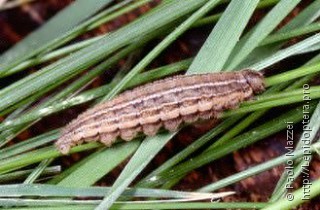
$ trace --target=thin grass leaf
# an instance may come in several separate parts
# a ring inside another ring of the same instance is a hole
[[[29,58],[35,55],[40,52],[46,48],[47,44],[56,39],[68,31],[73,28],[99,10],[103,7],[109,4],[113,0],[95,0],[95,2],[89,2],[85,0],[80,0],[75,2],[63,10],[58,14],[50,20],[42,27],[31,34],[26,38],[22,41],[17,44],[12,48],[3,54],[0,58],[1,67],[0,68],[0,73],[4,73],[7,69],[18,64],[24,60]],[[74,14],[71,17],[70,14]],[[61,24],[62,21],[65,24]]]
[[[123,191],[145,167],[170,139],[175,135],[173,134],[162,134],[155,137],[148,137],[143,141],[138,149],[130,160],[130,161],[123,170],[113,185],[110,191],[106,195],[102,202],[98,205],[97,209],[104,209],[109,208],[122,193]],[[163,139],[168,140],[163,143]]]
[[[257,47],[262,40],[267,37],[267,35],[273,31],[276,27],[295,7],[301,0],[292,0],[294,1],[281,0],[259,23],[242,38],[232,52],[229,58],[224,67],[224,69],[229,70],[233,70],[251,53],[253,49]]]
[[[315,32],[320,30],[320,23],[312,23],[312,24],[300,27],[296,29],[286,32],[278,33],[271,35],[267,37],[261,42],[259,46],[262,46],[278,42],[283,41],[296,37],[303,35],[304,35]]]
[[[61,37],[60,37],[52,42],[43,53],[46,53],[53,50],[62,45],[70,41],[80,35],[91,30],[95,28],[93,27],[98,27],[97,23],[101,23],[102,25],[102,21],[108,21],[127,12],[128,7],[133,8],[130,6],[137,5],[135,6],[140,5],[140,2],[145,2],[149,0],[142,0],[132,4],[133,5],[126,5],[133,1],[128,0],[119,3],[97,14],[79,25],[75,28],[71,30],[70,30]],[[161,3],[160,6],[158,7],[161,7]]]
[[[308,53],[313,53],[311,52],[319,51],[320,49],[320,44],[318,44],[320,43],[316,44],[306,49],[302,50],[297,54],[295,55],[300,55]]]
[[[53,130],[49,132],[35,137],[30,139],[16,144],[9,147],[4,148],[1,150],[0,151],[0,155],[1,153],[0,159],[3,159],[19,154],[48,143],[58,138],[59,134],[59,130]]]
[[[249,68],[260,70],[272,65],[273,64],[286,58],[296,54],[303,50],[304,50],[320,42],[320,33],[319,33],[310,37],[291,46],[285,49],[281,50],[267,58],[257,63],[250,66]]]
[[[0,175],[0,183],[3,183],[17,181],[18,179],[22,179],[26,177],[33,172],[33,169],[29,169],[27,170],[15,171],[15,172],[3,174],[4,175]],[[55,175],[61,172],[61,167],[59,166],[50,166],[52,167],[48,167],[43,171],[43,175],[45,175],[50,176]],[[0,187],[3,186],[2,184]]]
[[[23,199],[9,198],[1,199],[0,197],[0,205],[7,206],[16,206],[14,207],[23,206],[49,206],[54,207],[52,206],[71,205],[80,205],[78,204],[87,205],[92,205],[97,204],[102,201],[98,199],[90,200],[89,199],[83,200],[78,200],[56,199]],[[114,204],[151,204],[156,205],[160,203],[168,203],[175,204],[179,202],[187,202],[203,200],[208,199],[212,199],[212,200],[227,196],[235,193],[232,192],[225,192],[221,193],[218,193],[206,196],[198,194],[200,195],[198,197],[194,196],[193,198],[173,199],[150,200],[144,201],[133,201],[135,202],[127,201],[117,202]]]
[[[43,160],[32,172],[26,179],[23,183],[26,184],[31,184],[35,182],[37,178],[41,177],[40,176],[51,163],[54,159],[45,159],[47,160]]]
[[[46,159],[59,157],[61,155],[57,150],[56,148],[52,146],[48,146],[48,147],[43,148],[33,151],[19,155],[5,159],[0,162],[0,174],[6,173],[32,164],[35,163],[39,162]],[[96,142],[93,142],[88,144],[82,145],[80,145],[71,149],[70,154],[83,151],[92,149],[100,146],[102,145]]]
[[[293,19],[286,25],[279,30],[279,33],[286,32],[287,32],[298,27],[309,25],[311,23],[317,20],[320,15],[320,2],[319,0],[315,0],[305,9],[300,13],[299,12],[298,16]]]
[[[83,48],[88,46],[99,40],[104,36],[102,35],[92,38],[72,44],[63,48],[50,52],[46,54],[37,56],[36,58],[32,58],[27,60],[12,68],[6,72],[0,75],[1,78],[4,77],[8,76],[21,71],[27,68],[29,68],[46,62],[54,59],[55,58],[62,57],[70,53],[72,53]]]
[[[212,25],[212,23],[214,23],[218,21],[222,14],[223,13],[218,13],[216,14],[207,16],[197,21],[193,26],[194,27],[199,27],[207,25]],[[273,6],[281,0],[262,0],[264,1],[260,1],[256,8],[259,9],[265,8],[268,7]]]
[[[300,88],[298,89],[287,91],[286,90],[280,93],[276,93],[273,95],[268,94],[266,95],[261,95],[259,98],[259,102],[258,100],[254,101],[250,101],[243,104],[244,107],[250,106],[256,104],[263,104],[264,102],[268,102],[284,98],[284,97],[289,98],[289,97],[298,96],[303,97],[303,90],[305,89],[300,89]],[[312,89],[314,92],[318,92],[320,90],[319,87],[315,86],[316,87],[312,87]],[[304,98],[304,102],[306,99],[308,98]]]
[[[259,1],[255,0],[249,1],[237,1],[233,0],[226,9],[216,25],[204,44],[201,48],[193,62],[189,68],[187,73],[200,73],[220,71],[224,65],[237,42],[247,24]]]
[[[118,17],[119,17],[124,14],[140,7],[143,5],[148,4],[146,3],[153,1],[151,0],[144,0],[136,1],[136,2],[133,0],[127,0],[118,3],[112,7],[112,11],[105,11],[105,12],[100,14],[100,17],[96,17],[95,20],[96,21],[91,21],[86,30],[89,31],[94,29],[105,23]],[[120,9],[117,11],[115,10]],[[166,3],[165,0],[164,3]]]
[[[109,190],[110,192],[110,187],[67,187],[54,185],[42,184],[14,184],[10,185],[0,185],[0,197],[5,197],[9,198],[18,197],[36,196],[45,197],[103,197]],[[127,197],[127,196],[138,197],[161,198],[174,198],[178,199],[200,197],[202,196],[205,197],[213,196],[213,194],[208,193],[190,192],[178,191],[155,189],[150,189],[136,188],[132,189],[128,188],[123,192],[122,196]]]
[[[281,84],[283,81],[287,81],[311,74],[318,72],[318,70],[320,67],[320,62],[318,61],[311,64],[309,63],[305,66],[279,74],[272,76],[267,78],[267,85],[270,86],[277,84]]]
[[[117,203],[109,209],[124,210],[137,210],[135,209],[143,210],[154,209],[155,206],[160,209],[224,209],[228,208],[241,209],[251,209],[262,208],[268,205],[268,203],[264,203],[236,202],[238,203],[232,202],[174,202],[168,203],[159,201],[150,203],[135,201],[137,202],[123,202]],[[42,207],[32,206],[31,202],[36,203],[33,205],[37,205],[36,201],[28,200],[24,200],[18,199],[12,200],[6,199],[0,201],[6,206],[11,206],[18,203],[22,206],[29,206],[27,207],[18,207],[14,210],[31,210],[38,209],[49,208],[53,210],[71,210],[78,209],[82,210],[94,209],[96,205],[95,206],[96,201],[69,201],[70,204],[77,203],[77,205],[68,205],[60,206],[56,207],[55,202],[57,201],[53,200],[50,205],[48,202],[46,207]],[[8,209],[4,208],[2,209]]]
[[[295,17],[287,24],[277,31],[275,34],[279,34],[288,32],[301,27],[308,25],[314,21],[314,20],[320,16],[320,0],[316,0]],[[267,58],[271,56],[275,53],[281,49],[281,47],[286,43],[284,42],[279,42],[281,43],[277,43],[269,45],[256,48],[252,53],[250,53],[244,62],[243,62],[236,68],[243,69],[241,68],[246,68]]]

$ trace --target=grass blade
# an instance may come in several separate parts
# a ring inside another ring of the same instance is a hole
[[[18,64],[24,60],[29,58],[46,49],[47,44],[54,40],[76,26],[80,23],[105,6],[112,2],[112,0],[95,0],[94,2],[90,2],[85,0],[78,0],[63,10],[58,14],[50,20],[42,27],[31,34],[12,48],[3,54],[0,58],[1,67],[0,68],[0,74],[4,73],[6,69],[7,69]],[[71,17],[70,14],[74,14]],[[62,21],[65,24],[61,24]]]
[[[259,1],[255,0],[249,1],[239,1],[233,0],[228,6],[204,44],[198,53],[196,57],[191,65],[188,70],[188,73],[202,73],[220,71],[224,65],[242,33],[247,24]]]
[[[233,70],[251,53],[253,49],[257,47],[262,40],[267,37],[268,34],[272,32],[275,28],[290,12],[301,0],[292,0],[294,1],[281,0],[259,23],[259,24],[254,27],[250,32],[243,37],[232,52],[228,61],[223,69],[229,70]]]
[[[285,49],[279,51],[268,57],[263,60],[259,61],[259,62],[252,65],[249,68],[260,70],[270,66],[273,64],[277,63],[277,62],[296,54],[303,50],[304,50],[311,47],[315,44],[319,43],[320,41],[320,33],[319,33],[310,37],[291,46]]]
[[[12,184],[8,185],[0,185],[0,197],[8,197],[8,198],[33,196],[48,197],[103,197],[110,189],[110,187],[66,187],[53,185],[43,184]],[[123,196],[141,197],[158,198],[176,198],[176,199],[197,197],[204,196],[208,197],[214,195],[210,193],[189,192],[168,190],[136,188],[132,189],[128,188],[124,191]]]

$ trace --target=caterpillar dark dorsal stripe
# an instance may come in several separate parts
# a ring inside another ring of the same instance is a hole
[[[99,141],[108,146],[109,146],[119,137],[127,141],[131,140],[136,136],[138,132],[143,132],[146,136],[151,136],[155,135],[161,126],[170,131],[175,131],[183,121],[190,123],[199,119],[218,118],[221,113],[225,110],[236,108],[242,101],[248,100],[265,89],[264,78],[262,74],[256,71],[250,70],[242,70],[235,72],[211,73],[204,74],[182,75],[170,77],[140,86],[124,92],[113,99],[100,104],[88,110],[81,114],[64,128],[56,144],[59,151],[64,154],[68,153],[70,148],[83,142],[95,141]]]

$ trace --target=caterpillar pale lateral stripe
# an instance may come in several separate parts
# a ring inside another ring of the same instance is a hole
[[[156,134],[161,126],[170,131],[175,131],[181,123],[185,122],[190,123],[199,119],[218,118],[224,110],[236,108],[241,102],[250,99],[256,94],[265,90],[264,78],[261,73],[251,70],[243,70],[236,72],[214,73],[191,75],[183,75],[171,77],[146,84],[124,92],[113,99],[100,104],[92,108],[81,114],[64,128],[60,137],[56,143],[57,147],[61,153],[67,154],[72,147],[86,141],[99,141],[108,146],[109,146],[119,137],[127,141],[131,140],[136,136],[138,132],[142,132],[148,136],[152,136]]]

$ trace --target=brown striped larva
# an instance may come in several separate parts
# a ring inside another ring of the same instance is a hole
[[[200,119],[217,118],[224,110],[236,108],[240,102],[250,99],[254,94],[262,92],[265,88],[263,75],[258,72],[250,70],[244,70],[236,72],[213,73],[192,75],[183,75],[171,77],[146,84],[124,92],[113,99],[100,104],[88,110],[80,115],[63,129],[61,136],[56,143],[56,145],[60,152],[64,154],[68,153],[71,147],[80,144],[85,141],[99,141],[109,146],[119,137],[127,141],[131,140],[136,136],[138,132],[143,132],[146,136],[151,136],[155,135],[161,126],[170,131],[175,131],[182,122],[186,122],[190,123]]]

